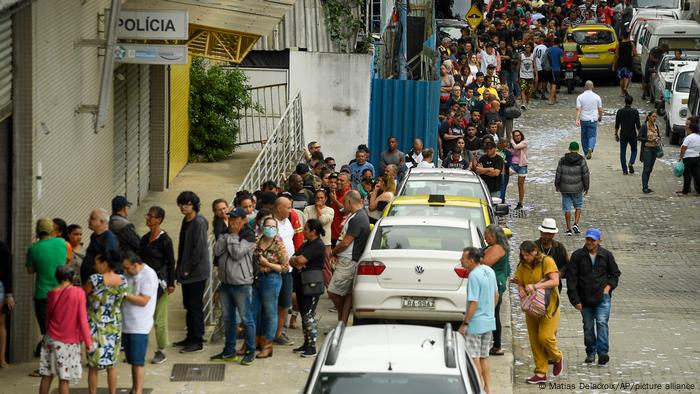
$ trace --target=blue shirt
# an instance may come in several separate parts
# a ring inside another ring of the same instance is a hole
[[[351,176],[352,188],[355,189],[361,182],[363,172],[368,169],[372,171],[373,177],[376,177],[377,175],[373,166],[370,162],[366,162],[361,165],[356,162],[350,163],[350,168],[352,173]]]
[[[469,323],[467,331],[468,334],[482,334],[496,329],[495,312],[495,295],[498,294],[496,278],[495,273],[491,267],[481,264],[469,273],[468,282],[467,301],[473,301],[477,302],[477,308]]]
[[[551,47],[549,49],[550,63],[552,71],[558,72],[561,71],[561,58],[563,55],[563,50],[559,47]]]

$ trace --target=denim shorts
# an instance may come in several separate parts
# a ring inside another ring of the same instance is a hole
[[[283,308],[287,309],[292,307],[293,278],[292,273],[288,272],[282,276],[282,284],[279,295],[278,302],[278,308]]]
[[[564,212],[570,212],[575,210],[573,209],[581,209],[583,205],[583,192],[577,193],[562,193],[562,208]]]
[[[148,334],[132,334],[124,333],[122,336],[122,342],[127,363],[137,366],[145,366],[145,358],[148,346]]]
[[[528,171],[528,167],[526,166],[521,166],[517,164],[512,163],[511,165],[511,169],[520,176],[522,176],[527,175]]]

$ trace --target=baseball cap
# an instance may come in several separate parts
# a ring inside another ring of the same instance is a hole
[[[571,141],[569,145],[569,151],[575,152],[579,150],[579,146],[578,142],[574,141]]]
[[[597,241],[601,239],[601,230],[600,230],[596,228],[589,228],[586,232],[585,236],[586,238],[590,238]]]
[[[247,214],[246,213],[242,208],[238,207],[229,212],[229,217],[232,218],[241,218],[246,217]]]
[[[120,210],[127,206],[130,207],[132,206],[132,203],[128,201],[126,197],[124,196],[118,195],[113,198],[111,203],[112,205],[112,212],[115,212]]]
[[[52,233],[54,229],[53,225],[53,221],[49,218],[41,218],[37,220],[36,225],[36,234],[39,234],[44,233],[47,235],[53,234]]]

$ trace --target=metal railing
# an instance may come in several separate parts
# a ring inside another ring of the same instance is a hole
[[[282,83],[253,87],[248,89],[253,104],[243,108],[239,113],[240,117],[237,122],[239,129],[237,145],[257,144],[264,145],[275,128],[287,104],[288,100],[287,83]]]
[[[289,102],[273,130],[269,135],[257,157],[237,191],[244,190],[253,191],[258,189],[262,183],[268,180],[273,180],[277,181],[281,173],[288,173],[301,161],[304,151],[304,143],[301,95],[297,93],[293,100]],[[205,289],[204,300],[204,313],[207,324],[216,326],[209,341],[216,342],[223,334],[219,316],[220,311],[216,304],[215,295],[219,286],[219,282],[216,269],[212,268],[209,280]],[[213,255],[214,241],[213,236],[210,240],[210,255]]]

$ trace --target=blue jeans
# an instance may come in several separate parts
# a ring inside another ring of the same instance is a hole
[[[282,283],[282,279],[280,273],[269,273],[267,274],[260,274],[258,278],[257,284],[253,289],[253,307],[251,312],[251,318],[255,321],[259,331],[259,335],[270,341],[274,339],[277,327],[278,319],[278,299]]]
[[[633,165],[635,162],[637,154],[637,142],[635,138],[630,138],[620,137],[620,161],[623,172],[627,174],[628,170],[626,156],[627,146],[630,145],[631,155],[629,161],[629,165]]]
[[[236,311],[239,314],[245,329],[245,338],[246,354],[254,353],[255,349],[255,324],[247,311],[252,307],[252,285],[231,285],[222,283],[220,287],[220,300],[222,311],[222,320],[224,325],[225,339],[224,354],[234,354],[237,336],[237,330]]]
[[[521,92],[520,91],[520,87],[517,78],[516,72],[508,70],[502,72],[506,73],[506,81],[509,88],[509,91],[512,92],[515,97],[519,97]]]
[[[641,159],[643,164],[642,181],[642,191],[649,189],[648,185],[651,174],[657,157],[656,154],[656,148],[650,148],[642,147],[641,155]]]
[[[586,121],[580,120],[581,136],[581,142],[584,154],[591,150],[595,149],[598,121]]]
[[[603,294],[603,300],[595,307],[589,307],[583,306],[582,310],[584,335],[584,342],[587,355],[602,354],[607,354],[609,350],[609,333],[608,322],[610,314],[611,304],[611,297],[607,294]]]
[[[501,173],[501,189],[499,195],[499,196],[504,204],[505,202],[506,190],[509,182],[510,174],[509,175],[510,169],[506,167],[505,173]]]

